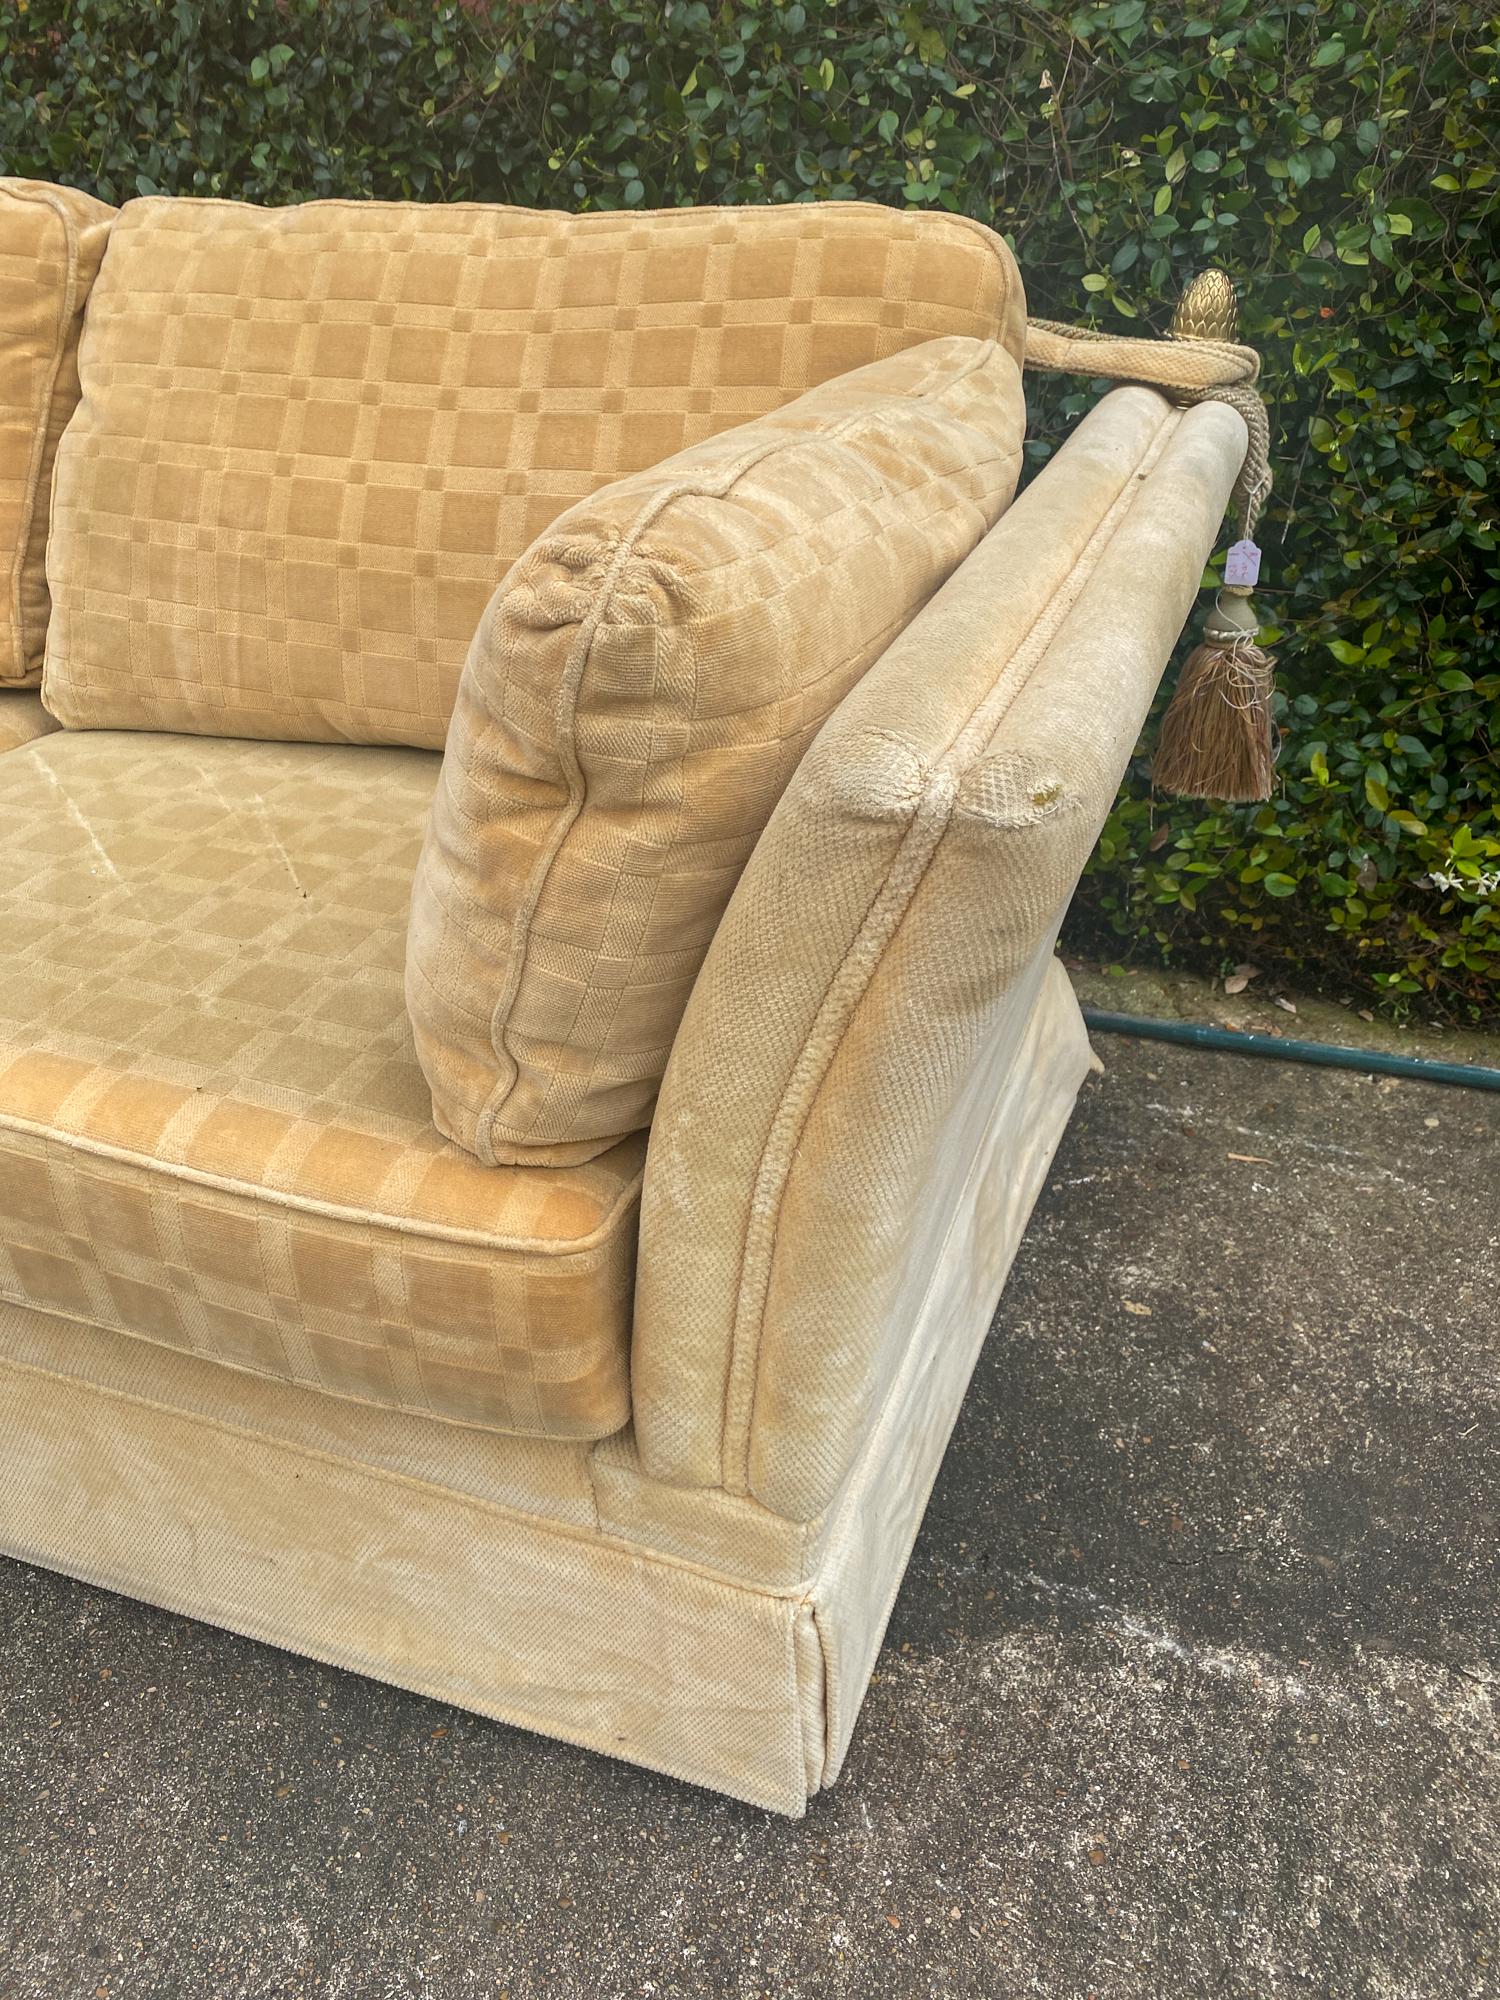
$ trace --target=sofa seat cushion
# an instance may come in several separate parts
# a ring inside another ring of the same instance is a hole
[[[84,311],[116,210],[77,189],[0,176],[0,580],[0,685],[36,685],[41,677],[50,602],[45,568],[51,479],[59,439],[79,400],[77,353]]]
[[[434,1131],[401,995],[406,903],[439,760],[421,751],[273,745],[144,734],[59,732],[0,760],[0,816],[10,831],[0,907],[0,1297],[360,1401],[522,1434],[578,1439],[610,1434],[628,1415],[627,1351],[641,1140],[574,1170],[488,1170]]]
[[[0,688],[0,753],[19,748],[57,729],[59,725],[43,705],[40,695],[34,689]]]
[[[939,335],[1020,338],[1020,284],[1001,238],[967,218],[848,203],[572,215],[487,205],[325,201],[284,208],[152,196],[123,207],[92,300],[80,358],[84,399],[58,459],[52,557],[55,614],[46,667],[52,707],[69,726],[135,727],[251,737],[442,746],[468,644],[494,586],[550,520],[599,487],[784,404],[818,382]]]
[[[696,972],[744,864],[809,742],[869,667],[963,561],[1010,502],[1025,426],[1018,350],[1000,341],[953,338],[926,343],[817,387],[784,408],[604,489],[568,512],[520,560],[486,612],[468,659],[412,905],[408,1000],[439,1126],[487,1162],[588,1157],[645,1124]]]

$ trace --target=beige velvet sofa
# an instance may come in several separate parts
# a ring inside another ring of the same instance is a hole
[[[958,1403],[1091,1054],[1053,939],[1196,590],[1247,441],[1238,415],[1129,386],[1106,396],[1017,500],[1025,302],[1006,246],[972,222],[847,205],[593,217],[335,203],[279,212],[152,198],[115,212],[70,191],[0,182],[0,532],[12,578],[0,717],[0,1545],[12,1556],[795,1816],[838,1774]]]

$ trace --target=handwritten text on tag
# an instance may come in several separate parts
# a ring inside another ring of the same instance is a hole
[[[1252,587],[1258,582],[1262,552],[1252,540],[1244,539],[1233,544],[1227,552],[1223,580],[1226,585]]]

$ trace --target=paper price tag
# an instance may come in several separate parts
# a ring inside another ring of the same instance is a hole
[[[1246,539],[1235,543],[1227,550],[1223,580],[1226,585],[1253,587],[1259,580],[1261,551],[1253,541]]]

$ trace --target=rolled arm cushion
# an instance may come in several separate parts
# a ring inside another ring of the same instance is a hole
[[[52,469],[60,438],[79,400],[77,351],[85,307],[116,210],[78,190],[14,178],[0,178],[0,559],[5,581],[5,603],[0,619],[0,685],[34,685],[40,681],[50,605],[45,567]]]
[[[1021,323],[1014,312],[997,340],[939,339],[826,383],[781,410],[610,487],[565,514],[515,567],[485,613],[465,669],[412,903],[407,999],[439,1129],[489,1164],[588,1159],[646,1123],[684,1004],[726,902],[773,806],[819,726],[1000,515],[1014,490],[1025,418],[1018,369]]]
[[[780,802],[718,930],[676,1040],[647,1153],[632,1360],[633,1413],[642,1460],[655,1476],[685,1485],[724,1486],[793,1519],[814,1520],[836,1496],[892,1382],[1006,1066],[1020,1046],[1063,910],[1112,800],[1165,661],[1190,605],[1246,443],[1242,419],[1218,404],[1178,413],[1150,389],[1111,394],[828,722]]]

